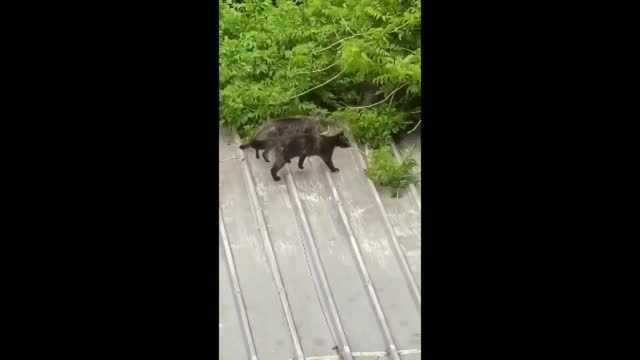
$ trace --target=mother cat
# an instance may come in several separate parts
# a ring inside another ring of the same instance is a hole
[[[316,115],[314,116],[304,116],[290,117],[275,119],[269,121],[259,128],[255,135],[248,143],[240,145],[240,149],[245,149],[251,147],[256,150],[256,158],[259,159],[259,150],[264,150],[262,155],[265,161],[269,162],[267,155],[272,150],[274,143],[268,140],[285,136],[308,135],[317,135],[319,125],[327,125],[322,115]]]

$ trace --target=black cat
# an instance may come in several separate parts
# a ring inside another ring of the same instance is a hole
[[[277,172],[294,157],[299,157],[298,167],[303,170],[303,164],[306,157],[315,156],[320,156],[324,162],[332,172],[337,172],[340,170],[334,166],[332,160],[332,156],[333,152],[336,147],[347,148],[351,146],[348,140],[342,131],[334,135],[302,135],[283,137],[268,141],[270,146],[275,150],[276,155],[276,159],[271,170],[272,178],[278,182],[281,178],[277,176]]]
[[[259,159],[259,150],[264,150],[262,155],[265,161],[269,163],[268,153],[272,150],[272,146],[276,143],[267,140],[285,136],[305,135],[316,135],[318,132],[318,126],[322,124],[326,124],[324,118],[320,115],[308,117],[290,117],[271,120],[265,124],[258,130],[256,134],[248,143],[240,145],[240,149],[244,149],[252,147],[256,150],[256,158]]]

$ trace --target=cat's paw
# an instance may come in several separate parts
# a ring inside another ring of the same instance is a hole
[[[330,171],[334,173],[339,172],[339,170],[340,169],[336,168]]]

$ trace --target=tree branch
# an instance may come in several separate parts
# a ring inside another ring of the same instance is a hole
[[[389,33],[392,33],[409,24],[410,23],[415,22],[420,20],[412,20],[396,28]]]
[[[292,99],[296,98],[309,92],[322,86],[323,86],[337,78],[340,75],[346,70],[344,69],[341,71],[333,77],[325,82],[306,91],[276,103],[272,103],[272,104],[276,104],[288,101]]]
[[[323,51],[328,49],[346,40],[354,37],[357,36],[365,34],[370,31],[366,31],[368,32],[359,33],[342,39],[322,49],[315,52],[313,53],[316,54]]]
[[[332,47],[337,44],[341,43],[346,40],[351,38],[371,32],[371,30],[369,30],[364,32],[355,34],[352,35],[344,38],[330,45],[329,46],[315,52],[313,53],[316,54]],[[410,23],[415,22],[420,20],[412,20],[396,28],[389,33],[392,33],[409,24]],[[352,33],[353,33],[350,29],[348,30]],[[345,25],[346,27],[346,23],[345,21]]]
[[[343,23],[347,29],[351,34],[355,35],[355,34],[348,26],[346,22],[342,16],[340,17]]]
[[[411,50],[403,47],[398,46],[398,48],[399,48],[406,51],[413,53],[415,53],[415,50]]]
[[[336,65],[338,63],[334,63],[325,68],[318,70],[311,71],[307,72],[302,72],[298,73],[298,75],[303,74],[307,74],[311,73],[320,72],[328,69]]]
[[[418,125],[419,126],[421,122],[421,120],[420,120],[413,129],[408,132],[408,134],[412,132],[417,129]]]
[[[407,85],[409,83],[405,83],[405,84],[399,86],[394,90],[384,99],[376,103],[369,105],[357,107],[349,107],[347,108],[356,109],[361,109],[371,107],[379,104],[384,102],[392,96],[396,92],[401,88]]]
[[[388,108],[391,109],[392,104],[394,95],[395,95],[395,92],[391,94],[391,97]]]

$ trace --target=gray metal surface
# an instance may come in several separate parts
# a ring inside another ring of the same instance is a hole
[[[362,359],[412,360],[420,359],[421,326],[420,321],[421,286],[420,261],[420,204],[410,192],[399,198],[391,198],[387,189],[376,187],[364,174],[365,156],[356,149],[335,149],[333,162],[340,172],[332,174],[319,158],[308,158],[302,171],[295,160],[280,171],[281,181],[274,182],[269,172],[271,164],[255,158],[255,150],[240,150],[237,135],[228,129],[221,129],[219,142],[220,244],[220,359],[301,360],[338,359],[338,354],[345,360]],[[404,149],[402,142],[397,148]]]

